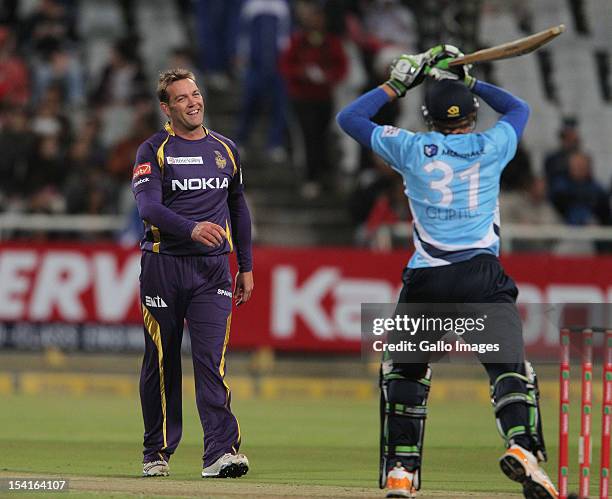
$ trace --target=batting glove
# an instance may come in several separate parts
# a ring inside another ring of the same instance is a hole
[[[437,80],[449,79],[462,81],[468,88],[472,89],[476,83],[476,79],[469,74],[469,70],[471,69],[472,65],[448,66],[451,61],[464,55],[457,47],[449,44],[442,44],[434,47],[428,51],[430,61],[429,66],[426,70],[427,74]]]
[[[425,68],[428,67],[429,59],[427,53],[422,53],[415,55],[408,55],[404,54],[394,60],[391,65],[390,78],[386,83],[400,98],[405,96],[408,90],[417,86],[425,79]]]

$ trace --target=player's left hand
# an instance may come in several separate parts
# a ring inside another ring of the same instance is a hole
[[[414,55],[404,54],[394,60],[391,65],[390,78],[386,83],[400,98],[405,96],[408,90],[417,86],[425,79],[425,70],[429,61],[427,52]]]
[[[241,304],[245,303],[250,299],[254,286],[253,274],[251,270],[248,272],[238,272],[235,279],[235,284],[234,295],[236,306],[240,306]]]

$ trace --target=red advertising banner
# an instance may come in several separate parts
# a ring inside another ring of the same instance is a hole
[[[394,303],[401,287],[401,273],[409,257],[405,252],[380,253],[349,248],[326,249],[320,248],[299,249],[267,247],[254,249],[255,289],[250,302],[234,310],[231,341],[232,349],[250,349],[268,346],[283,350],[321,352],[358,352],[360,348],[360,307],[363,302]],[[139,325],[141,320],[139,304],[138,277],[140,270],[140,251],[113,245],[39,244],[3,243],[0,247],[0,323]],[[612,298],[612,257],[559,257],[551,255],[512,255],[502,259],[506,269],[518,284],[524,319],[526,345],[556,345],[558,332],[544,324],[541,314],[529,313],[531,303],[610,302]]]

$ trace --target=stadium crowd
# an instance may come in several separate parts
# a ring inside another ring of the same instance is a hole
[[[88,75],[81,44],[85,35],[77,29],[81,3],[75,0],[32,0],[25,11],[17,1],[5,1],[0,8],[0,161],[0,212],[71,214],[121,214],[131,219],[134,232],[140,231],[130,191],[131,168],[137,146],[160,126],[160,117],[154,94],[154,82],[142,54],[134,17],[134,1],[118,1],[130,36],[117,37],[99,75]],[[287,131],[288,120],[294,121],[304,148],[305,166],[301,195],[308,199],[341,191],[334,183],[334,153],[338,155],[337,135],[331,132],[339,84],[346,78],[356,57],[367,74],[364,90],[384,80],[390,54],[419,51],[440,40],[441,25],[431,22],[430,3],[449,3],[390,0],[203,0],[195,2],[177,0],[176,5],[197,47],[175,46],[167,66],[185,66],[200,75],[203,88],[222,98],[227,89],[239,87],[242,97],[232,130],[224,130],[250,159],[255,125],[262,114],[267,116],[266,160],[277,164],[294,160]],[[579,123],[569,116],[560,125],[558,149],[550,152],[541,168],[533,164],[529,151],[521,149],[503,175],[501,204],[504,221],[523,223],[610,224],[610,186],[599,183],[592,174],[592,160],[581,144]],[[402,192],[401,180],[378,159],[362,150],[347,202],[361,241],[365,241],[380,225],[410,220],[410,212]],[[465,19],[457,19],[452,37],[467,50],[477,45],[474,26]],[[397,104],[386,106],[374,120],[382,124],[397,124],[401,111]],[[457,14],[469,18],[469,0]]]

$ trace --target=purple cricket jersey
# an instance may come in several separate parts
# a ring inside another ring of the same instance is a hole
[[[194,255],[215,256],[232,252],[236,246],[239,268],[241,272],[252,271],[251,236],[251,223],[249,211],[243,193],[242,173],[237,148],[233,142],[221,135],[205,128],[206,137],[196,140],[187,140],[176,135],[167,122],[163,129],[146,140],[138,149],[133,173],[132,186],[140,215],[145,224],[145,234],[140,246],[143,251],[173,255]],[[202,221],[212,222],[224,228],[228,237],[220,247],[211,248],[191,239],[191,233],[196,224]]]

